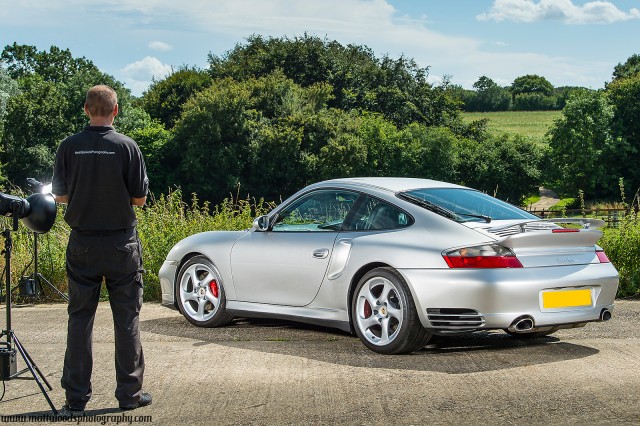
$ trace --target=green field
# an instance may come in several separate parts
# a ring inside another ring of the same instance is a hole
[[[463,120],[469,122],[487,118],[489,130],[499,133],[517,133],[527,138],[541,143],[545,141],[545,134],[551,127],[554,121],[561,117],[561,111],[506,111],[504,112],[462,113]]]

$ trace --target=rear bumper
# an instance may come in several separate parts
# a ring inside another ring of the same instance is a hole
[[[536,327],[576,324],[599,320],[603,309],[613,310],[613,305],[618,285],[618,273],[611,264],[589,264],[585,265],[508,269],[400,269],[411,290],[422,325],[429,329],[444,331],[459,331],[485,329],[506,329],[519,317],[530,316],[534,319]],[[556,289],[591,289],[592,305],[579,307],[545,309],[542,304],[542,292]],[[453,321],[443,323],[441,312],[463,314],[451,317]]]

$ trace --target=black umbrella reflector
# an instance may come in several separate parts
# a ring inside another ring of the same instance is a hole
[[[27,215],[22,218],[23,224],[32,231],[43,234],[49,231],[54,225],[57,213],[56,203],[52,194],[35,193],[29,196],[26,200],[29,206],[29,211]]]

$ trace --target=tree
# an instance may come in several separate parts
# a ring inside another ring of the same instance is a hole
[[[485,76],[482,76],[474,83],[473,87],[475,90],[475,95],[466,106],[465,111],[479,111],[483,112],[490,111],[505,111],[509,109],[511,101],[509,93],[507,90],[501,87],[491,79]]]
[[[555,106],[551,109],[562,110],[566,105],[567,101],[572,93],[578,91],[585,91],[592,90],[583,87],[575,86],[563,86],[554,88],[553,98],[555,98]]]
[[[42,180],[49,181],[53,170],[53,163],[55,151],[61,140],[74,131],[71,121],[64,119],[64,114],[68,109],[68,100],[63,91],[55,83],[44,81],[39,75],[31,75],[21,78],[20,83],[21,93],[9,99],[3,136],[3,145],[4,151],[0,160],[4,164],[9,180],[18,185],[26,185],[26,177],[34,177]]]
[[[19,89],[18,85],[16,81],[10,77],[4,68],[0,66],[0,140],[2,133],[2,127],[7,106],[10,97],[14,96],[19,94]]]
[[[18,185],[24,185],[25,177],[36,177],[46,180],[51,179],[53,158],[61,139],[80,130],[88,121],[82,109],[88,89],[97,84],[106,84],[114,88],[118,93],[121,113],[116,121],[126,123],[136,121],[127,117],[135,112],[131,107],[131,97],[129,91],[112,77],[103,73],[92,63],[84,58],[73,58],[68,50],[62,50],[54,46],[48,51],[39,51],[33,46],[19,45],[15,43],[3,49],[1,56],[7,67],[7,72],[17,83],[20,94],[11,97],[7,104],[4,130],[1,135],[4,152],[0,154],[0,164],[6,164],[7,179]]]
[[[278,71],[264,77],[237,81],[229,78],[216,80],[210,87],[198,93],[185,104],[180,120],[176,124],[171,141],[167,143],[162,161],[164,169],[173,171],[173,176],[168,176],[168,183],[180,182],[186,192],[197,191],[202,198],[218,202],[240,187],[243,192],[260,195],[272,200],[290,194],[318,177],[320,149],[339,133],[339,124],[346,112],[326,110],[326,102],[331,96],[331,87],[322,83],[304,89]]]
[[[183,105],[190,97],[211,85],[213,81],[209,75],[205,71],[194,68],[183,67],[173,72],[165,79],[153,82],[149,88],[143,95],[139,103],[151,117],[157,119],[168,129],[172,129],[179,118]]]
[[[456,180],[457,154],[456,150],[459,139],[448,127],[427,127],[417,123],[413,123],[401,131],[400,136],[402,143],[402,161],[405,165],[405,169],[401,176],[418,177],[451,182]]]
[[[79,72],[100,73],[99,69],[90,61],[83,57],[79,58],[74,58],[68,48],[64,50],[52,45],[48,51],[38,51],[35,46],[25,45],[19,45],[14,42],[13,45],[6,45],[0,56],[1,60],[6,64],[9,74],[15,79],[33,74],[39,74],[44,80],[58,83],[67,81],[71,77]]]
[[[512,136],[504,135],[492,135],[480,142],[467,139],[460,139],[456,148],[457,152],[456,181],[460,183],[482,191],[514,204],[519,204],[524,197],[536,193],[541,182],[540,167],[544,152],[536,143],[528,141],[519,135]]]
[[[379,59],[366,46],[342,45],[335,41],[329,41],[306,35],[294,38],[265,38],[258,36],[249,37],[245,45],[239,45],[222,56],[209,55],[210,73],[214,79],[229,77],[240,80],[265,76],[279,69],[297,84],[305,88],[324,81],[334,89],[328,106],[348,111],[353,109],[380,113],[401,127],[413,122],[418,122],[428,125],[447,125],[458,118],[458,104],[447,95],[444,87],[434,87],[427,81],[428,69],[419,67],[414,60],[402,56],[396,59],[385,56]]]
[[[158,195],[164,192],[176,183],[169,180],[170,172],[163,167],[163,156],[171,137],[170,131],[166,130],[162,124],[156,121],[152,121],[144,127],[137,127],[125,133],[136,141],[143,155],[150,183],[150,191]]]
[[[515,79],[510,87],[512,98],[512,102],[514,110],[543,110],[554,109],[556,101],[550,97],[553,93],[553,85],[542,76],[534,75],[525,75]]]
[[[632,77],[640,73],[640,55],[636,54],[631,55],[624,64],[619,63],[618,65],[614,67],[613,76],[613,81],[622,79]]]
[[[19,94],[19,90],[17,82],[10,77],[2,66],[0,66],[0,142],[2,139],[5,117],[7,110],[7,104],[10,98]],[[2,145],[0,145],[0,187],[6,179],[5,177],[5,173],[2,166],[1,160],[3,156],[2,151],[3,153]]]
[[[581,188],[590,197],[601,197],[614,196],[618,190],[618,179],[624,175],[628,156],[633,152],[632,147],[620,138],[614,137],[611,130],[614,117],[614,109],[603,92],[585,91],[575,92],[570,96],[562,113],[562,118],[556,121],[549,133],[550,159],[557,188],[567,194],[576,195]]]
[[[611,126],[614,137],[620,140],[620,144],[625,147],[624,155],[619,159],[622,161],[624,176],[630,188],[636,191],[640,186],[640,172],[637,165],[640,160],[640,106],[638,102],[640,98],[640,73],[626,78],[618,79],[609,84],[607,88],[607,95],[614,108],[613,116]]]
[[[516,78],[513,82],[510,89],[514,97],[521,94],[537,93],[548,96],[552,94],[553,90],[553,85],[544,77],[536,75],[527,75]]]

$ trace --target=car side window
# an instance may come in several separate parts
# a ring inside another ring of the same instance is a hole
[[[354,192],[339,190],[318,190],[303,196],[284,209],[278,216],[272,227],[273,232],[296,232],[309,231],[314,232],[339,231],[344,221],[359,195]]]
[[[413,223],[413,219],[405,212],[388,203],[369,196],[365,196],[354,215],[349,225],[349,230],[389,230],[401,228],[409,226]]]

